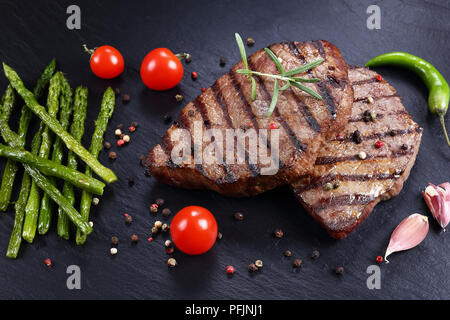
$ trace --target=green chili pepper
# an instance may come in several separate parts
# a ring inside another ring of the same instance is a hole
[[[448,109],[450,97],[450,91],[448,83],[436,68],[428,62],[416,56],[403,52],[393,52],[380,55],[370,60],[366,64],[367,67],[375,67],[387,65],[400,66],[413,71],[423,80],[429,92],[428,103],[430,111],[439,117],[447,142],[450,148],[450,141],[445,126],[444,117]]]

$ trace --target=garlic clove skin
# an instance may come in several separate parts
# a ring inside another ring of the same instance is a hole
[[[430,210],[433,216],[440,225],[445,231],[445,227],[449,224],[450,220],[450,185],[448,182],[436,186],[430,183],[422,194],[426,203]]]
[[[416,213],[409,216],[402,221],[396,228],[393,232],[391,236],[389,244],[386,251],[384,259],[385,259],[386,263],[390,263],[386,258],[391,254],[395,252],[406,250],[413,248],[422,242],[425,238],[428,233],[429,227],[428,217]]]

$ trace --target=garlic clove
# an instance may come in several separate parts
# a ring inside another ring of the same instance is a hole
[[[445,227],[449,224],[450,220],[450,185],[448,182],[436,186],[430,183],[422,194],[426,203],[430,210],[433,216],[440,225],[445,231]]]
[[[385,254],[385,259],[386,263],[390,263],[386,258],[391,254],[395,252],[411,249],[421,243],[425,238],[428,232],[429,228],[428,217],[416,213],[409,216],[402,221],[396,228],[393,232],[391,236],[390,241]]]

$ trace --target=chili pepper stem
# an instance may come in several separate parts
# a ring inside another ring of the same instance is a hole
[[[178,53],[174,55],[181,61],[189,58],[190,57],[192,56],[188,53]]]
[[[90,55],[92,55],[94,53],[96,48],[92,49],[89,49],[86,44],[83,44],[83,47],[86,52]]]
[[[444,132],[444,135],[446,139],[448,145],[450,148],[450,140],[448,135],[447,132],[444,119],[444,115],[440,115],[439,117],[440,121],[441,124]]]

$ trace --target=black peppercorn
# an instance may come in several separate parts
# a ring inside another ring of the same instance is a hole
[[[164,114],[164,123],[168,124],[172,122],[172,117],[170,115],[166,114],[165,116]]]
[[[118,237],[114,236],[111,238],[111,242],[113,245],[117,245],[119,241]]]
[[[254,272],[258,271],[258,267],[254,264],[256,263],[252,263],[250,264],[249,264],[248,268],[249,272]]]
[[[352,135],[352,139],[356,144],[360,144],[362,141],[362,139],[361,134],[359,130],[355,130],[357,131],[354,131]]]
[[[406,151],[407,149],[408,151],[408,145],[406,144],[402,144],[401,149]]]
[[[155,201],[155,203],[159,206],[163,206],[165,202],[166,201],[162,198],[157,198]]]
[[[110,158],[108,159],[115,160],[117,158],[117,154],[116,153],[112,151],[113,152],[110,152],[108,156]]]
[[[293,267],[295,268],[298,268],[302,266],[302,260],[297,258],[298,259],[294,259],[293,263]]]
[[[168,208],[164,208],[162,211],[162,215],[165,217],[166,217],[170,216],[171,212],[172,211]]]
[[[336,266],[335,273],[338,275],[343,275],[344,273],[344,267],[342,266],[338,266],[337,268]]]
[[[133,177],[129,177],[128,180],[128,182],[129,186],[133,186],[135,182],[134,178]]]
[[[104,144],[104,148],[106,149],[110,149],[111,147],[111,143],[107,141],[105,141]]]
[[[255,44],[255,40],[252,38],[247,38],[247,46],[251,47],[252,46]]]
[[[224,67],[226,63],[226,59],[222,57],[221,59],[220,57],[219,63],[221,67]]]
[[[243,221],[244,219],[244,215],[242,213],[238,212],[234,214],[234,219],[238,221]]]
[[[129,94],[124,94],[122,98],[123,103],[128,103],[130,100],[131,99]]]
[[[320,256],[320,254],[318,250],[313,250],[311,254],[311,258],[315,260],[319,258]]]
[[[274,234],[275,237],[278,238],[282,238],[284,234],[282,230],[280,229],[275,229]]]

